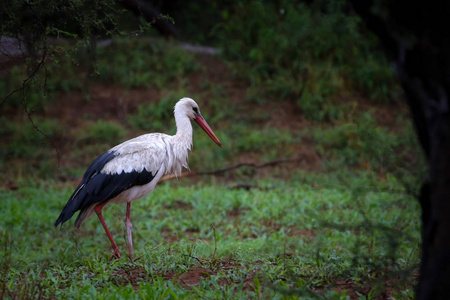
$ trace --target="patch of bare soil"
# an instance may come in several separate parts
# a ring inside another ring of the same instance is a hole
[[[341,295],[345,290],[347,296],[351,299],[360,299],[360,295],[367,296],[372,288],[368,285],[358,284],[353,281],[336,280],[337,281],[325,287],[313,288],[313,291],[319,294],[323,292],[326,288],[330,290],[335,291]],[[389,298],[380,297],[375,299],[387,299]]]
[[[173,209],[186,211],[187,210],[191,210],[195,208],[192,205],[192,204],[185,202],[182,200],[178,199],[174,201],[174,202],[167,205],[163,205],[163,208],[166,209]]]
[[[112,278],[113,283],[117,285],[117,286],[130,284],[133,288],[137,288],[139,283],[145,281],[147,277],[147,273],[144,268],[140,266],[136,266],[136,267],[129,269],[121,269],[113,272],[112,274],[113,280]]]
[[[209,278],[209,277],[217,275],[217,273],[209,269],[202,267],[195,267],[185,272],[187,273],[180,274],[169,272],[164,275],[165,280],[170,280],[189,290],[194,286],[198,286],[202,280]],[[225,284],[225,279],[218,282],[221,286]]]
[[[200,285],[202,280],[207,280],[213,276],[224,275],[231,270],[238,269],[242,267],[233,260],[220,260],[210,264],[205,260],[197,266],[191,268],[184,272],[168,272],[159,275],[166,280],[169,280],[187,290],[191,290],[194,287]],[[360,299],[362,295],[367,297],[372,290],[376,287],[376,283],[362,282],[357,282],[350,280],[335,279],[335,281],[331,280],[328,284],[311,287],[311,292],[318,296],[326,291],[334,291],[340,294],[344,293],[351,299]],[[141,282],[152,282],[153,278],[149,277],[143,266],[136,266],[129,269],[121,269],[113,272],[111,281],[118,286],[123,285],[130,285],[136,289]],[[254,267],[247,275],[243,282],[243,290],[251,291],[255,291],[255,277],[257,276],[261,284],[262,288],[270,288],[271,284],[270,280],[261,273],[257,267],[265,263],[256,260]],[[384,291],[377,294],[373,299],[383,300],[386,299],[393,299],[392,296],[395,291],[395,280],[386,280]],[[224,277],[217,280],[218,286],[232,285],[236,283]],[[307,280],[311,279],[300,275],[298,277]],[[294,295],[297,291],[293,289],[291,291]],[[284,290],[284,293],[289,293],[289,290]],[[289,253],[284,254],[289,258]]]
[[[127,114],[136,112],[137,106],[142,103],[148,103],[157,102],[160,97],[160,92],[154,89],[143,89],[129,90],[118,87],[114,85],[109,85],[97,83],[93,83],[86,87],[87,91],[83,94],[80,92],[72,92],[68,94],[63,94],[59,96],[67,98],[63,101],[56,101],[46,112],[46,116],[56,118],[62,123],[70,128],[82,126],[86,119],[103,119],[125,123]],[[86,99],[86,95],[89,95],[89,99]]]
[[[214,267],[211,268],[203,266],[197,266],[190,269],[183,273],[169,272],[160,275],[166,280],[170,280],[188,290],[192,289],[193,286],[198,286],[201,281],[217,275],[220,273],[236,267],[235,263],[231,260],[229,261],[218,261],[214,263]],[[112,272],[113,283],[119,286],[130,284],[133,288],[137,288],[140,282],[152,281],[152,278],[149,278],[147,273],[143,267],[138,266],[128,269],[122,269]],[[256,272],[254,272],[248,276],[244,283],[244,289],[253,289],[254,279]],[[227,279],[223,278],[218,281],[219,286],[231,284]]]

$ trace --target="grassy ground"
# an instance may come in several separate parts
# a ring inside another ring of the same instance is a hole
[[[67,225],[57,231],[52,226],[61,208],[62,200],[69,197],[73,189],[43,183],[13,191],[2,191],[1,230],[2,295],[13,298],[153,298],[157,299],[200,298],[234,298],[295,299],[303,297],[321,297],[341,299],[366,295],[370,298],[389,295],[397,298],[412,297],[413,272],[418,263],[419,221],[418,205],[412,198],[398,192],[396,181],[392,179],[381,182],[366,172],[346,176],[346,184],[330,184],[329,178],[320,176],[313,179],[307,174],[297,174],[299,181],[281,181],[259,182],[260,189],[243,190],[231,188],[213,181],[190,185],[179,182],[162,183],[149,198],[133,203],[132,213],[136,254],[139,258],[135,263],[127,259],[124,223],[124,207],[112,206],[104,213],[124,257],[119,260],[110,260],[111,251],[109,243],[97,219],[89,220],[78,232]]]
[[[99,75],[90,77],[82,63],[61,58],[58,67],[48,64],[48,74],[56,74],[44,83],[51,89],[43,95],[38,77],[25,102],[15,94],[1,112],[3,144],[0,150],[1,184],[0,237],[0,298],[51,298],[102,299],[131,298],[178,299],[215,298],[296,299],[300,298],[353,299],[412,298],[420,254],[419,207],[413,196],[417,191],[420,172],[420,156],[405,108],[397,104],[375,104],[357,94],[325,104],[328,112],[324,117],[311,116],[295,101],[270,94],[260,97],[264,90],[233,74],[232,67],[220,57],[189,54],[172,44],[114,41],[110,47],[99,49],[98,65]],[[194,149],[190,156],[190,168],[196,172],[211,171],[240,164],[254,164],[213,175],[179,179],[160,183],[151,195],[132,204],[132,215],[135,250],[139,259],[134,262],[127,260],[124,223],[125,206],[105,207],[105,217],[122,253],[121,260],[110,260],[111,248],[97,217],[86,222],[79,231],[72,228],[72,219],[59,231],[52,226],[89,163],[98,155],[123,140],[148,131],[175,132],[171,112],[175,101],[182,96],[191,96],[198,101],[206,118],[225,147],[221,150],[196,127],[194,134]],[[0,82],[5,87],[20,86],[21,66],[13,66]],[[281,159],[288,162],[270,164]]]

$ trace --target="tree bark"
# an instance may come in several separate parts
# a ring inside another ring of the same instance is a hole
[[[350,0],[356,12],[362,16],[368,28],[377,35],[392,62],[406,96],[419,140],[427,158],[429,166],[428,180],[423,184],[419,200],[422,211],[422,256],[419,281],[416,292],[416,299],[447,299],[450,294],[450,114],[449,110],[450,80],[450,3],[446,1],[419,2],[400,0],[390,2]]]

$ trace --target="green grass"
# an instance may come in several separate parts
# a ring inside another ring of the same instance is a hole
[[[132,213],[135,253],[141,258],[134,263],[128,261],[123,221],[125,206],[106,207],[104,215],[123,255],[120,260],[110,261],[111,249],[103,229],[96,217],[89,220],[77,231],[72,228],[73,219],[60,230],[54,228],[53,224],[74,187],[45,184],[32,186],[13,191],[1,191],[2,204],[0,229],[2,289],[7,298],[98,298],[102,299],[131,298],[168,298],[172,299],[233,298],[297,299],[304,295],[314,295],[318,290],[330,299],[345,299],[346,292],[332,292],[333,284],[341,280],[352,282],[356,288],[369,285],[374,297],[385,290],[384,282],[395,282],[394,295],[412,294],[412,279],[410,273],[419,263],[419,208],[415,200],[405,195],[396,180],[379,181],[369,173],[347,174],[345,182],[331,181],[324,176],[309,177],[309,182],[296,181],[290,182],[274,181],[257,183],[262,187],[275,187],[267,190],[234,190],[213,182],[191,186],[181,181],[162,184],[147,198],[133,203]],[[199,266],[209,272],[190,289],[177,278]],[[127,276],[134,273],[132,282]]]

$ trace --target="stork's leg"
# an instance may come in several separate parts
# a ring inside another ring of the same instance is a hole
[[[131,206],[131,202],[127,202],[127,207],[125,225],[126,225],[128,241],[129,253],[131,260],[133,260],[133,253],[132,234],[132,224],[130,218]]]
[[[102,210],[105,205],[106,205],[107,201],[106,202],[98,204],[94,209],[101,222],[110,241],[114,252],[113,257],[118,259],[119,258],[121,257],[119,250],[113,239],[113,238],[108,228],[102,215]]]

